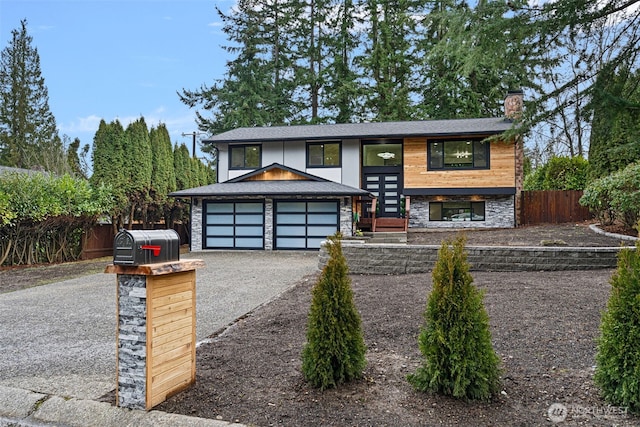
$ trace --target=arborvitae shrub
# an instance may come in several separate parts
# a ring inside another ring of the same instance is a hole
[[[361,376],[366,364],[365,355],[366,349],[359,315],[354,304],[347,264],[343,254],[340,239],[342,235],[338,233],[328,238],[327,247],[329,259],[312,291],[312,300],[308,318],[307,333],[307,342],[302,353],[302,371],[305,378],[314,386],[323,389],[333,387]]]
[[[500,360],[492,347],[488,316],[483,304],[483,293],[474,286],[465,250],[465,237],[460,237],[453,242],[444,241],[438,253],[438,259],[432,273],[433,288],[429,296],[424,316],[425,322],[418,339],[420,350],[424,357],[424,361],[414,374],[408,376],[409,382],[419,391],[438,393],[464,399],[487,400],[500,389]]]
[[[640,242],[635,249],[623,249],[619,252],[617,269],[610,281],[612,289],[606,310],[603,314],[601,324],[601,334],[598,340],[598,346],[596,360],[595,382],[600,389],[604,397],[610,404],[627,407],[630,412],[640,413]]]

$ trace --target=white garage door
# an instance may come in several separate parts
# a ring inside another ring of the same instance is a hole
[[[274,249],[320,249],[320,243],[339,229],[339,201],[275,201],[275,236]]]
[[[264,249],[264,203],[260,201],[243,201],[241,202],[206,202],[204,207],[205,225],[203,246],[208,249]]]

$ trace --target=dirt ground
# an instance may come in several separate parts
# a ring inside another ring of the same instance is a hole
[[[306,278],[276,300],[250,314],[197,350],[197,383],[190,389],[171,398],[156,408],[165,411],[261,426],[283,425],[295,426],[537,426],[558,424],[564,426],[635,426],[640,424],[640,418],[626,413],[624,408],[610,407],[601,399],[593,381],[597,337],[601,314],[609,295],[612,270],[590,271],[516,273],[473,273],[475,284],[486,292],[484,302],[489,315],[494,346],[502,361],[502,392],[489,402],[465,402],[415,391],[405,379],[422,363],[417,343],[431,281],[430,274],[391,276],[351,275],[357,307],[361,313],[367,348],[367,366],[362,379],[323,393],[309,386],[302,378],[300,353],[305,342],[306,322],[314,277]],[[467,234],[471,244],[499,244],[540,241],[549,238],[565,240],[569,245],[594,246],[617,246],[615,239],[604,240],[583,225],[548,229],[510,230],[503,232],[486,232],[483,239],[473,232]],[[426,242],[434,236],[413,236],[414,241]]]
[[[322,392],[309,386],[302,378],[300,355],[305,341],[306,321],[315,276],[307,277],[277,299],[251,313],[197,349],[197,383],[155,408],[164,411],[262,426],[280,425],[293,426],[541,426],[640,426],[640,418],[626,413],[624,408],[608,406],[601,398],[593,382],[596,346],[600,317],[609,295],[612,270],[590,271],[515,273],[473,272],[475,284],[486,292],[484,301],[489,315],[494,346],[502,361],[502,392],[488,402],[467,402],[415,391],[405,379],[422,362],[417,342],[431,280],[430,274],[391,276],[351,275],[357,308],[362,316],[367,352],[367,367],[361,379],[338,388]],[[571,246],[618,246],[621,241],[594,233],[584,224],[467,232],[468,245],[541,245],[543,240],[561,240]],[[39,280],[50,282],[103,270],[106,260],[0,271],[0,293],[40,284]],[[410,243],[437,244],[451,232],[409,234]],[[114,401],[113,394],[103,397],[107,401]]]

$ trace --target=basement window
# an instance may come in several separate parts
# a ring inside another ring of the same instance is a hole
[[[429,202],[429,221],[451,221],[455,222],[460,221],[485,221],[485,202],[476,202],[453,201],[449,202]]]

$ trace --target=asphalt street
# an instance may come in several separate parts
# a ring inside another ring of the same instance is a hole
[[[0,294],[0,386],[12,387],[65,398],[96,399],[116,388],[116,275],[102,273],[8,293]],[[196,270],[196,333],[199,342],[260,305],[273,299],[304,277],[317,272],[318,252],[240,252],[206,252],[183,255],[181,259],[194,258],[203,260],[206,267]]]

